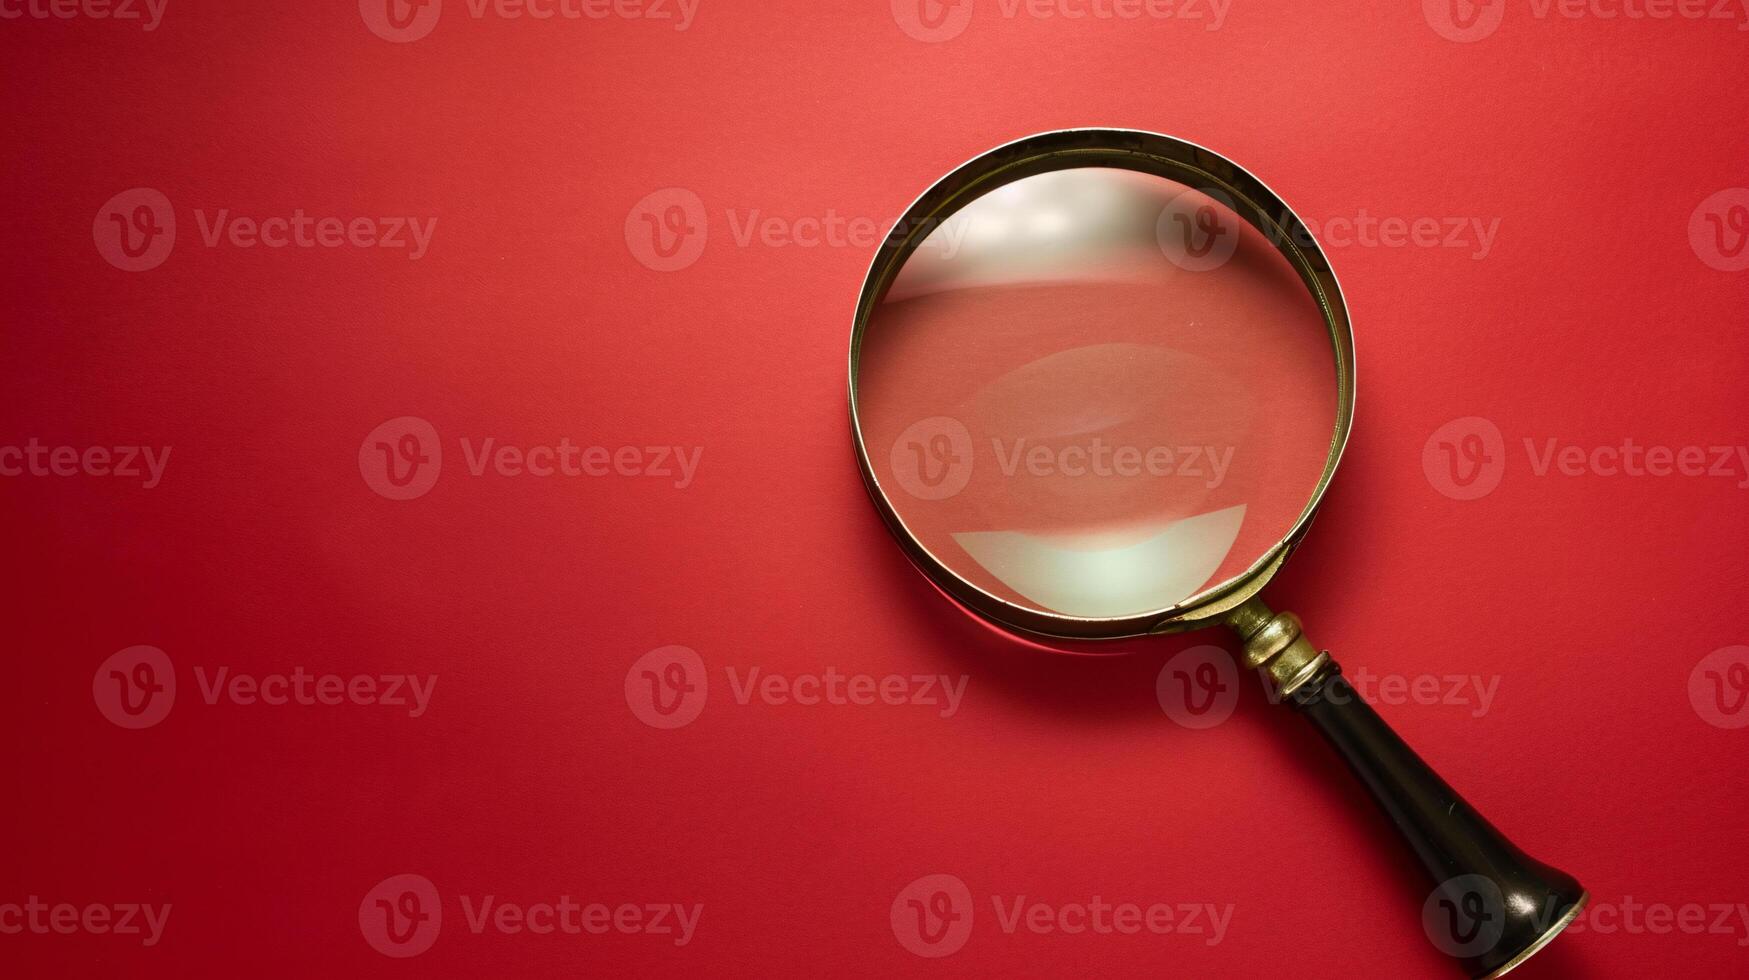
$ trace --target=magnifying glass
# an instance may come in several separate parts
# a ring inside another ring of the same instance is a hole
[[[850,350],[850,409],[860,467],[872,499],[910,559],[942,592],[980,617],[1021,636],[1094,641],[1175,632],[1224,623],[1240,636],[1243,664],[1258,671],[1275,696],[1311,721],[1365,785],[1434,882],[1422,913],[1428,936],[1475,977],[1501,976],[1536,952],[1577,916],[1587,896],[1574,877],[1529,858],[1461,798],[1356,695],[1334,660],[1307,640],[1295,615],[1271,611],[1258,595],[1303,539],[1342,456],[1353,416],[1355,357],[1347,309],[1326,256],[1299,218],[1259,180],[1220,154],[1150,132],[1088,129],[1044,133],[996,148],[947,174],[912,204],[872,262],[858,302]]]

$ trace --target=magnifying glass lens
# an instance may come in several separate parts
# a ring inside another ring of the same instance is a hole
[[[1579,915],[1587,895],[1575,877],[1528,857],[1421,761],[1347,681],[1334,657],[1307,638],[1296,615],[1272,610],[1258,593],[1303,533],[1343,452],[1353,411],[1354,354],[1346,306],[1324,253],[1270,189],[1215,152],[1164,135],[1127,130],[1061,130],[999,146],[936,181],[908,211],[903,234],[881,245],[860,294],[851,345],[851,404],[859,460],[874,502],[917,566],[946,593],[998,626],[1050,637],[1100,640],[1221,622],[1232,629],[1268,692],[1307,718],[1364,783],[1436,888],[1424,906],[1494,904],[1490,930],[1425,928],[1471,977],[1500,976],[1540,949]]]
[[[1025,177],[977,198],[937,225],[905,262],[866,327],[857,375],[859,419],[871,466],[904,529],[945,567],[985,593],[1035,612],[1085,618],[1120,618],[1170,610],[1245,572],[1289,533],[1315,493],[1331,450],[1338,409],[1337,365],[1329,329],[1305,284],[1276,246],[1221,199],[1158,176],[1120,169],[1082,167]]]

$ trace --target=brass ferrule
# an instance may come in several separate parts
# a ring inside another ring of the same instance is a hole
[[[1301,621],[1291,613],[1273,613],[1260,599],[1253,597],[1227,613],[1226,622],[1240,637],[1244,645],[1243,662],[1247,668],[1260,669],[1268,675],[1278,697],[1285,698],[1314,677],[1330,662],[1329,654],[1320,651],[1304,636]]]

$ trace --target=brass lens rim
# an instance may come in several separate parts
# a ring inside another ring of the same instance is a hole
[[[1260,180],[1225,157],[1193,143],[1157,133],[1123,129],[1073,129],[1040,133],[1002,145],[969,161],[936,182],[907,209],[872,261],[858,300],[849,349],[849,406],[853,439],[863,480],[878,511],[913,563],[941,589],[980,616],[1014,631],[1064,639],[1114,639],[1196,628],[1213,623],[1262,589],[1303,539],[1345,450],[1351,427],[1355,394],[1354,346],[1346,304],[1329,260],[1299,217]],[[1208,193],[1219,193],[1288,259],[1317,303],[1334,345],[1338,392],[1336,421],[1325,466],[1309,501],[1287,534],[1244,572],[1167,608],[1124,617],[1090,618],[1043,612],[1010,602],[961,577],[918,541],[903,521],[872,468],[860,421],[857,381],[861,347],[870,318],[907,259],[936,225],[972,201],[1005,184],[1041,173],[1083,167],[1110,167],[1154,174]]]

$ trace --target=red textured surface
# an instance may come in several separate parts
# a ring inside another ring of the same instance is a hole
[[[1423,895],[1364,799],[1298,721],[1247,689],[1230,721],[1193,731],[1163,714],[1155,683],[1172,652],[1222,635],[1137,644],[1131,658],[1054,657],[994,635],[935,595],[887,538],[855,475],[842,398],[848,318],[873,244],[738,243],[749,217],[890,220],[935,177],[994,144],[1044,128],[1107,124],[1161,130],[1215,147],[1261,176],[1328,238],[1356,321],[1361,385],[1355,441],[1310,540],[1270,592],[1354,671],[1496,680],[1492,702],[1382,705],[1399,730],[1530,852],[1579,874],[1604,913],[1530,963],[1523,977],[1739,973],[1749,949],[1749,859],[1741,845],[1749,729],[1705,696],[1744,662],[1746,477],[1540,475],[1524,446],[1743,446],[1749,272],[1727,270],[1748,180],[1749,36],[1735,20],[1570,17],[1513,1],[1491,36],[1460,44],[1436,32],[1438,5],[1233,3],[1222,20],[1037,17],[978,0],[961,34],[930,44],[903,31],[886,3],[704,2],[687,30],[636,19],[508,19],[450,0],[428,38],[395,45],[371,33],[357,5],[170,1],[159,24],[27,16],[46,0],[3,0],[0,55],[7,67],[0,446],[172,446],[161,482],[81,475],[5,476],[7,664],[0,723],[11,761],[0,870],[0,928],[9,903],[172,905],[158,943],[106,933],[0,932],[5,975],[832,974],[1455,975],[1421,933]],[[460,439],[506,444],[703,447],[696,478],[471,476]],[[436,217],[427,249],[207,246],[201,232],[221,208],[233,216]],[[1231,905],[1224,936],[1007,933],[996,908],[1025,902]],[[485,895],[500,901],[703,905],[690,942],[636,932],[536,935],[468,925]],[[424,714],[373,704],[206,703],[200,680],[241,674],[436,675]],[[960,709],[739,701],[729,675],[964,675]],[[360,477],[367,433],[401,415],[427,420],[443,441],[442,475],[423,497],[392,501]],[[927,960],[901,946],[888,912],[912,881],[940,873],[964,882],[975,910],[963,949]],[[442,905],[441,933],[416,959],[380,956],[360,927],[373,888],[403,873],[429,879]],[[139,644],[163,650],[178,682],[174,708],[155,726],[129,731],[99,711],[105,659]],[[175,247],[156,269],[125,272],[99,251],[106,201],[144,186],[175,207]],[[697,651],[709,696],[691,723],[663,730],[634,714],[641,655],[671,644]],[[1441,493],[1437,429],[1473,415],[1499,427],[1504,478],[1475,501]],[[1488,248],[1340,243],[1362,215],[1499,222]],[[669,273],[638,239],[640,201],[670,187],[653,212],[709,228],[697,261]]]

